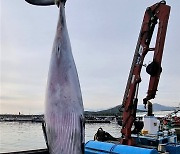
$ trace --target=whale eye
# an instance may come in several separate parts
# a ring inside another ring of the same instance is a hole
[[[58,45],[56,53],[58,58],[60,57],[60,47]]]

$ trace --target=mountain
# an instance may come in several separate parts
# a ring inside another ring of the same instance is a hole
[[[154,103],[153,106],[153,111],[166,111],[175,110],[176,108],[177,107],[172,107],[166,106],[156,103]]]
[[[85,111],[85,115],[100,116],[110,116],[119,115],[123,113],[119,111],[119,110],[121,106],[122,105],[117,105],[119,106],[116,106],[112,108],[104,110],[98,111]],[[175,108],[177,107],[172,107],[166,106],[156,103],[154,103],[153,106],[153,111],[169,111],[177,109]],[[138,112],[148,111],[146,110],[148,109],[144,109],[144,105],[138,105],[137,113]]]
[[[144,105],[138,105],[138,107],[137,108],[142,111],[147,111],[147,107],[145,110]]]
[[[153,111],[169,111],[177,109],[175,108],[177,107],[171,107],[163,105],[156,103],[154,103],[153,106]],[[146,110],[148,109],[144,109],[144,105],[138,105],[138,109],[141,110],[147,111]]]
[[[112,108],[104,110],[98,111],[94,112],[96,111],[91,112],[93,111],[85,111],[85,115],[99,115],[104,116],[111,115],[109,116],[120,114],[119,109],[121,106],[122,105],[117,105],[119,106],[116,106]]]
[[[119,106],[116,106],[112,108],[104,110],[98,111],[94,112],[96,111],[91,112],[93,111],[85,111],[85,115],[91,115],[106,116],[111,116],[120,115],[123,113],[121,112],[120,111],[121,105],[117,105]],[[138,109],[137,112],[141,112],[143,111]]]

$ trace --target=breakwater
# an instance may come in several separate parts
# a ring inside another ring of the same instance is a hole
[[[19,114],[21,115],[7,114],[0,114],[0,122],[4,122],[2,121],[7,122],[40,122],[40,123],[44,122],[44,117],[43,113],[42,115],[27,115]],[[116,117],[112,116],[85,116],[85,122],[88,123],[109,123]]]
[[[0,121],[4,121],[9,122],[7,121],[13,122],[17,121],[19,122],[23,121],[21,122],[43,122],[44,120],[44,115],[23,115],[19,114],[21,115],[7,114],[1,114],[0,117]]]

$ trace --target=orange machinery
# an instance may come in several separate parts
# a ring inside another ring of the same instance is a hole
[[[134,56],[127,83],[123,100],[122,104],[123,112],[122,131],[121,129],[122,137],[121,143],[124,144],[129,145],[133,145],[136,143],[135,142],[131,136],[131,130],[132,126],[136,119],[136,114],[138,99],[138,92],[139,84],[141,81],[141,76],[140,76],[143,63],[145,57],[149,51],[154,52],[152,64],[151,62],[146,68],[147,73],[150,75],[149,87],[147,92],[147,96],[143,99],[143,103],[146,105],[148,100],[156,98],[155,97],[160,77],[162,70],[161,64],[162,58],[165,39],[168,22],[170,11],[170,6],[166,5],[166,1],[161,1],[146,9],[139,36]],[[157,35],[155,45],[153,48],[149,47],[156,24],[158,26]]]

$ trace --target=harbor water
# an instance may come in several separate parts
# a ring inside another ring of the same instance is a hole
[[[43,134],[42,127],[41,123],[23,122],[0,122],[0,153],[7,152],[21,151],[26,150],[39,149],[46,148],[46,146]],[[115,123],[97,123],[89,124],[91,123],[86,123],[85,128],[85,139],[86,143],[89,140],[93,140],[94,136],[98,129],[98,128],[102,127],[104,131],[109,132],[112,136],[116,137],[120,137],[121,135],[120,130],[121,132],[121,128],[117,123],[113,122]],[[169,113],[173,112],[171,111],[165,111],[163,112],[155,112],[155,116],[163,117]],[[142,116],[146,113],[137,113],[137,116]],[[179,114],[176,116],[180,116]]]
[[[46,148],[46,146],[43,134],[41,123],[21,122],[0,122],[0,153],[6,152],[10,152],[26,150],[39,149]],[[120,137],[120,127],[118,124],[114,123],[109,123],[111,124],[105,123],[100,123],[96,124],[86,124],[85,127],[85,141],[92,140],[99,127],[101,127],[112,135],[116,137]]]

